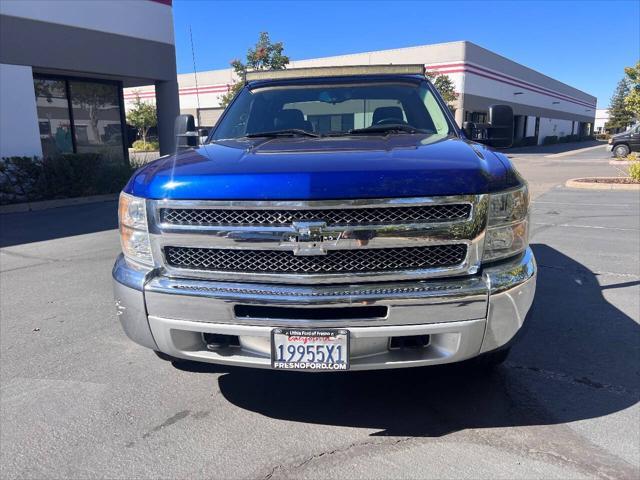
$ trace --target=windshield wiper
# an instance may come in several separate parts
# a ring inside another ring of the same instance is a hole
[[[400,124],[390,124],[386,125],[374,125],[364,128],[352,129],[345,133],[352,134],[380,133],[426,133],[425,131],[417,128],[410,125]]]
[[[249,133],[244,136],[248,138],[263,137],[268,137],[291,136],[296,136],[319,137],[320,135],[313,132],[308,131],[301,129],[284,129],[280,130],[263,132]]]

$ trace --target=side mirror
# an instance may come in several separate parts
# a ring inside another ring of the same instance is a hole
[[[195,121],[193,115],[180,115],[176,117],[174,125],[174,133],[176,137],[176,148],[178,151],[198,146],[198,133],[195,127]]]
[[[493,105],[489,107],[489,121],[485,124],[479,124],[471,122],[463,122],[463,131],[468,139],[497,148],[507,148],[512,146],[513,142],[514,117],[512,108],[507,105]]]

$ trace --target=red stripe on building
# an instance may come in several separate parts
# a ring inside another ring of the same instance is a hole
[[[207,94],[214,93],[226,93],[230,88],[226,85],[213,85],[215,86],[201,87],[197,89],[195,87],[191,88],[179,89],[179,95]],[[142,98],[150,98],[155,96],[155,92],[141,92],[137,93],[128,93],[124,95],[124,99],[133,99],[137,97]]]
[[[469,73],[516,87],[525,89],[544,95],[586,107],[595,108],[595,106],[584,102],[571,99],[561,94],[551,93],[542,90],[536,87],[526,85],[519,82],[507,80],[505,78],[501,78],[493,74],[486,74],[480,71],[474,71],[474,69],[468,67],[456,68],[448,70],[438,70],[438,73],[448,74],[449,73]]]
[[[484,72],[498,78],[491,78],[499,81],[523,88],[539,90],[537,93],[542,93],[572,102],[593,108],[597,107],[596,106],[578,98],[521,80],[513,77],[507,76],[501,73],[474,65],[462,62],[457,63],[428,65],[426,70],[433,70],[439,73],[453,73],[462,71],[466,71],[490,78],[485,75],[480,75],[477,71]],[[454,68],[457,70],[449,70]],[[473,70],[477,70],[475,73]]]

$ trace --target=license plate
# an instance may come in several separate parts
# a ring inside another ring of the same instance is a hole
[[[272,330],[271,339],[272,348],[271,357],[273,369],[306,370],[326,371],[331,370],[349,370],[349,330],[337,329],[310,329],[282,328]]]

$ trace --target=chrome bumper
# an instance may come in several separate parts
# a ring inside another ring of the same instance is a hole
[[[349,329],[351,340],[351,370],[407,367],[461,361],[501,347],[510,341],[521,327],[532,303],[535,291],[536,265],[532,252],[528,250],[518,258],[484,268],[480,274],[462,278],[376,284],[310,286],[233,283],[171,278],[129,264],[120,255],[113,269],[117,312],[126,334],[137,343],[179,358],[223,364],[270,368],[270,333],[272,328],[288,326],[309,327],[340,327]],[[307,320],[235,317],[234,308],[237,304],[309,308],[357,306],[386,306],[388,313],[385,318],[338,320]],[[391,336],[430,335],[430,344],[422,349],[389,350]],[[215,333],[239,336],[240,346],[208,351],[202,339],[202,333]]]

